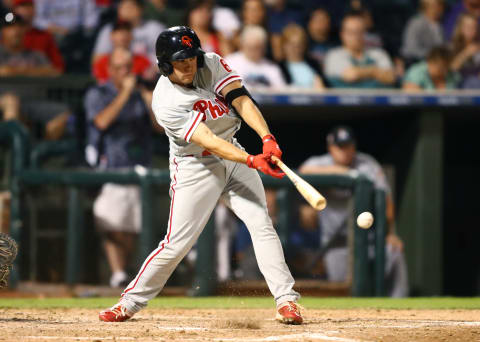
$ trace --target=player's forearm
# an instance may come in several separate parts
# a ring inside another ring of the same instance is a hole
[[[266,122],[261,113],[257,107],[251,99],[247,96],[242,96],[235,99],[232,104],[237,111],[246,123],[262,138],[266,135],[270,134],[270,131]]]
[[[214,135],[212,138],[212,144],[208,146],[204,146],[208,151],[224,159],[242,163],[246,163],[248,157],[248,153],[242,150],[230,143]]]
[[[230,143],[225,140],[218,137],[204,124],[201,122],[191,137],[191,142],[195,143],[211,153],[212,153],[224,159],[231,160],[237,162],[246,163],[249,154]]]
[[[100,130],[106,130],[112,123],[116,118],[127,101],[131,93],[123,90],[119,92],[116,98],[95,117],[94,122],[95,126]]]

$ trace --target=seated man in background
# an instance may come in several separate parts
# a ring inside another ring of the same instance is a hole
[[[279,67],[275,64],[265,58],[267,43],[267,33],[261,26],[247,26],[242,30],[240,41],[241,48],[238,52],[228,55],[225,59],[228,65],[235,69],[242,78],[246,87],[251,88],[260,87],[276,89],[283,88],[286,84]]]
[[[451,53],[447,48],[439,46],[432,49],[427,56],[426,61],[419,62],[413,65],[408,69],[403,82],[403,89],[407,91],[435,90],[450,89],[455,89],[459,87],[461,80],[461,76],[457,73],[451,70],[450,62],[451,60]]]
[[[56,42],[53,36],[50,32],[34,27],[33,22],[35,13],[34,0],[13,0],[13,11],[22,18],[25,22],[26,31],[24,41],[25,48],[43,53],[59,73],[63,72],[65,67],[63,58],[59,50]]]
[[[1,18],[1,34],[2,40],[0,46],[0,76],[8,77],[15,76],[54,76],[59,74],[58,70],[54,68],[43,54],[39,52],[27,49],[24,44],[25,30],[26,29],[24,20],[19,16],[9,12],[6,16]],[[4,120],[18,120],[30,127],[41,127],[41,132],[31,132],[34,138],[52,140],[56,140],[63,136],[67,125],[68,120],[71,116],[68,107],[61,103],[49,101],[43,101],[28,99],[21,101],[20,97],[13,93],[6,93],[1,96],[0,104]]]
[[[60,74],[52,65],[43,54],[26,48],[24,43],[25,41],[25,33],[26,29],[25,22],[21,17],[10,12],[6,16],[1,18],[1,25],[0,64],[0,76],[54,76]]]
[[[13,0],[13,12],[20,16],[25,22],[26,31],[24,41],[24,46],[28,49],[40,52],[44,54],[59,73],[63,73],[65,67],[63,58],[59,50],[56,42],[52,34],[45,30],[39,29],[33,26],[33,22],[35,13],[34,0]]]
[[[119,21],[114,24],[111,33],[111,41],[114,48],[123,48],[129,50],[132,42],[132,30],[131,25],[127,22],[123,22]],[[109,72],[108,74],[109,67],[110,53],[97,58],[93,65],[93,74],[99,83],[103,83],[109,81]],[[153,69],[150,61],[147,56],[139,54],[133,54],[132,67],[131,73],[140,76],[147,72],[149,68]],[[155,71],[151,74],[156,75]]]
[[[409,65],[414,62],[424,59],[430,50],[434,47],[444,43],[443,29],[441,23],[442,18],[444,11],[444,0],[420,0],[420,12],[410,19],[405,27],[403,34],[403,45],[401,51],[403,57]]]
[[[110,56],[109,67],[110,82],[95,86],[88,91],[85,100],[88,132],[87,137],[86,160],[91,166],[110,169],[130,169],[136,166],[148,167],[151,161],[152,147],[151,137],[152,129],[152,114],[150,108],[152,93],[146,89],[138,90],[135,76],[131,74],[131,67],[133,59],[131,52],[123,48],[116,48]],[[108,183],[102,187],[101,192],[94,202],[94,218],[96,226],[102,233],[104,248],[112,273],[109,284],[113,287],[125,286],[128,278],[126,271],[127,263],[134,248],[136,237],[141,228],[141,208],[139,188],[135,185],[124,185]],[[159,126],[153,120],[155,128]]]
[[[365,20],[362,14],[358,12],[351,12],[346,15],[342,22],[341,35],[342,47],[332,49],[326,54],[324,65],[324,73],[332,87],[351,88],[381,88],[394,86],[395,76],[392,62],[387,53],[383,50],[379,48],[366,48],[365,41],[365,37],[366,29]]]
[[[386,191],[386,212],[388,227],[386,239],[386,274],[388,294],[393,297],[403,297],[408,295],[408,283],[405,257],[403,253],[403,241],[396,235],[394,221],[394,206],[391,192],[382,168],[374,158],[361,152],[357,152],[355,139],[350,128],[340,126],[332,130],[327,136],[328,153],[324,155],[311,157],[301,165],[299,172],[306,174],[329,174],[333,173],[348,174],[352,169],[365,175],[373,182],[376,189],[382,189]],[[347,281],[349,253],[347,245],[347,226],[348,218],[351,213],[348,202],[352,195],[350,190],[334,188],[327,191],[324,196],[328,199],[328,206],[319,214],[311,208],[299,211],[303,216],[314,215],[318,218],[321,229],[321,247],[328,246],[328,250],[324,253],[324,259],[328,281],[342,282]],[[303,217],[302,221],[313,221],[308,217]]]

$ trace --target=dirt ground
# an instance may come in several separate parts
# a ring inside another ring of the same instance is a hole
[[[98,321],[98,311],[87,309],[42,309],[28,310],[0,308],[0,341],[170,341],[237,341],[242,342],[265,341],[332,341],[349,342],[382,341],[480,341],[480,310],[304,310],[305,324],[298,326],[288,326],[280,324],[273,320],[274,310],[235,310],[231,309],[217,310],[186,310],[146,309],[136,315],[130,321],[122,323],[106,323]]]

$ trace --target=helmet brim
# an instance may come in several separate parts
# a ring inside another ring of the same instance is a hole
[[[175,61],[182,60],[190,58],[197,56],[197,57],[203,54],[204,52],[199,48],[195,49],[187,49],[175,52],[171,57],[170,61]]]

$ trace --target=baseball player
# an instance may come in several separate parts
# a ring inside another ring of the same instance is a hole
[[[196,241],[220,198],[247,226],[252,238],[258,264],[275,299],[277,307],[276,319],[285,324],[302,324],[303,318],[296,302],[300,295],[293,290],[294,280],[285,262],[282,247],[268,214],[263,184],[256,170],[280,179],[284,174],[270,162],[271,156],[281,157],[282,153],[258,108],[241,82],[241,78],[218,54],[202,52],[199,39],[193,30],[184,26],[177,26],[162,32],[156,41],[156,52],[161,75],[153,94],[152,108],[157,120],[164,128],[170,144],[171,201],[168,228],[165,238],[147,258],[136,276],[124,291],[119,303],[99,314],[100,321],[121,322],[130,318],[160,292],[172,272]],[[233,137],[239,129],[242,120],[259,134],[263,143],[263,154],[249,155]]]

